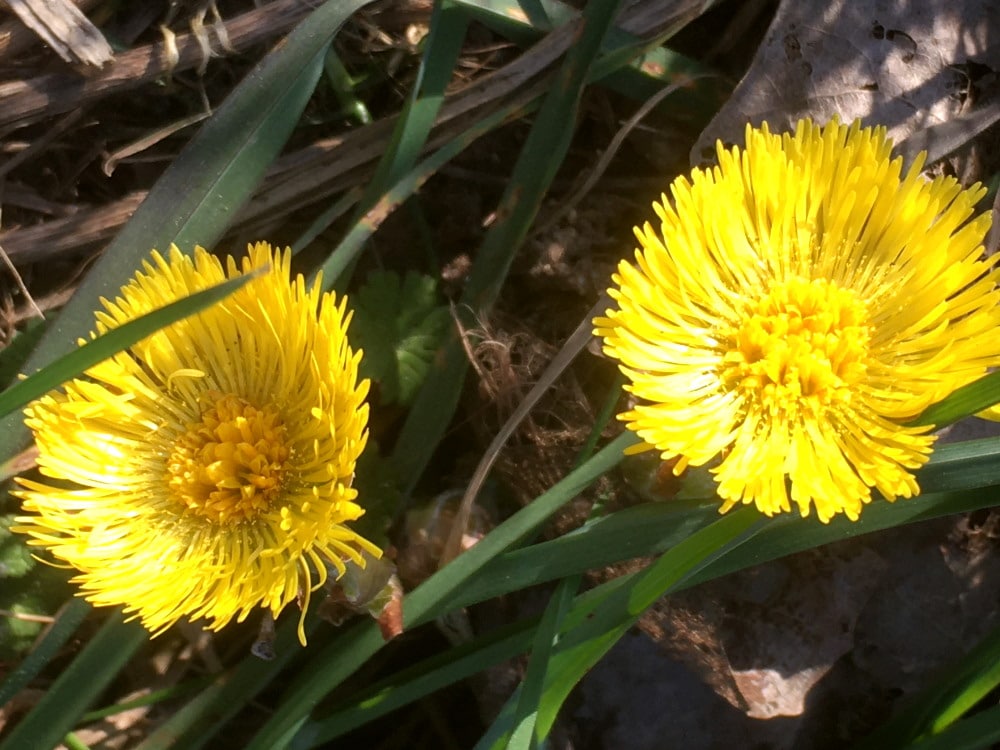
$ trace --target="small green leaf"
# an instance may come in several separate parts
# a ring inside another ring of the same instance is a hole
[[[383,403],[409,404],[427,376],[435,353],[449,324],[449,311],[439,303],[435,280],[412,272],[401,278],[398,273],[378,271],[370,275],[367,282],[354,298],[355,316],[352,327],[352,338],[365,353],[361,363],[361,374],[379,384]]]

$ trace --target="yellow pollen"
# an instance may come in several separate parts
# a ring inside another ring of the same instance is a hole
[[[290,452],[285,439],[286,429],[276,408],[270,404],[260,409],[235,395],[209,392],[202,396],[200,421],[188,425],[186,432],[176,440],[167,465],[168,484],[174,496],[186,510],[219,524],[231,524],[252,519],[268,508],[281,490],[283,476]]]
[[[866,306],[854,292],[823,279],[808,280],[795,277],[774,286],[751,306],[746,317],[719,337],[728,351],[725,356],[725,380],[770,414],[782,414],[795,420],[802,410],[813,416],[834,402],[847,402],[853,390],[849,387],[863,378],[871,331],[866,322]]]

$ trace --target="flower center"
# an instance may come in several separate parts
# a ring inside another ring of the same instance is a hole
[[[268,508],[281,489],[283,477],[290,452],[285,441],[285,428],[277,410],[272,404],[259,409],[235,395],[210,392],[203,395],[200,421],[188,425],[187,431],[176,440],[167,465],[168,483],[175,497],[188,511],[220,524],[234,523],[252,519]]]
[[[800,407],[813,412],[836,401],[845,401],[850,397],[851,385],[863,379],[870,335],[866,307],[854,292],[822,279],[809,280],[795,277],[771,288],[768,294],[751,306],[748,316],[724,338],[728,343],[726,380],[760,404],[769,414],[783,412],[790,417],[797,416]]]

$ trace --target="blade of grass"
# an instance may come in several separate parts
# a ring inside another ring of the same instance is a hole
[[[92,269],[25,364],[27,370],[41,368],[74,348],[76,340],[87,335],[101,296],[114,296],[154,246],[165,250],[172,242],[189,252],[197,242],[209,246],[221,237],[236,209],[244,204],[289,137],[321,74],[324,52],[331,38],[351,13],[374,0],[329,0],[312,13],[238,85],[156,183],[148,196]],[[0,420],[0,461],[12,457],[29,442],[29,436],[18,415]]]
[[[1000,706],[987,709],[953,725],[941,733],[907,746],[912,750],[985,750],[996,747],[995,743],[1000,742]]]
[[[429,32],[423,43],[424,49],[416,81],[402,110],[384,156],[380,161],[361,202],[362,210],[368,211],[389,187],[399,181],[405,173],[412,169],[423,150],[444,100],[446,88],[452,79],[466,34],[468,19],[450,0],[435,3],[429,23]]]
[[[641,54],[631,54],[628,65],[612,64],[609,71],[596,70],[594,80],[599,79],[604,86],[639,101],[645,101],[666,85],[677,84],[685,79],[701,78],[697,85],[685,86],[671,110],[671,115],[694,126],[706,124],[732,90],[732,86],[724,81],[715,71],[696,60],[661,46],[663,42],[691,18],[704,12],[708,8],[704,6],[686,13],[683,8],[677,8],[677,22],[650,43],[642,43],[633,35],[617,27],[610,30],[603,46],[605,52],[624,47],[635,49],[637,45],[647,47]],[[475,18],[499,34],[517,43],[527,45],[555,27],[568,23],[579,17],[579,11],[565,4],[546,0],[541,3],[550,22],[546,23],[526,17],[518,0],[456,0]]]
[[[1000,627],[996,627],[958,662],[952,665],[927,688],[907,701],[902,709],[863,741],[854,746],[852,750],[876,750],[911,742],[924,735],[938,735],[970,710],[1000,684]]]
[[[576,594],[580,581],[577,575],[561,582],[553,594],[538,626],[532,644],[531,655],[512,722],[512,727],[507,745],[510,750],[532,750],[545,735],[537,731],[537,722],[545,691],[546,680],[559,640],[559,632]]]
[[[480,571],[442,606],[447,609],[455,609],[580,572],[662,552],[718,517],[718,501],[703,504],[670,502],[629,508],[594,522],[591,526],[552,540],[503,554]],[[957,492],[935,493],[891,504],[878,499],[865,509],[858,521],[852,522],[840,515],[824,526],[813,518],[802,518],[788,514],[772,518],[750,543],[708,566],[683,584],[682,589],[758,564],[824,545],[920,521],[993,507],[998,504],[997,487],[989,487]]]
[[[0,686],[0,706],[6,705],[16,694],[30,683],[53,658],[76,631],[85,618],[91,611],[90,605],[82,599],[72,597],[58,614],[52,625],[33,649],[18,665],[11,670]]]
[[[322,745],[346,733],[440,689],[472,676],[493,665],[520,654],[529,648],[534,621],[526,620],[501,628],[423,660],[364,690],[321,720],[307,722],[296,736],[289,750],[301,750]]]
[[[48,325],[48,321],[33,318],[25,327],[23,331],[19,331],[9,344],[0,351],[0,388],[6,388],[24,368],[24,364]]]
[[[47,750],[58,745],[123,666],[148,638],[148,632],[135,622],[124,622],[119,612],[108,619],[97,633],[49,688],[30,713],[11,730],[0,744],[0,750]]]
[[[258,271],[232,279],[178,300],[99,336],[0,393],[0,415],[6,415],[54,389],[70,379],[166,326],[198,312],[223,299],[260,274]]]
[[[565,155],[572,137],[580,96],[603,39],[617,12],[618,2],[589,3],[576,44],[568,53],[553,85],[546,96],[514,168],[510,182],[497,210],[498,220],[485,237],[458,308],[468,329],[475,325],[470,315],[488,310],[498,294],[516,251],[520,246]],[[464,348],[456,332],[444,347],[439,371],[429,378],[419,393],[398,438],[393,460],[406,491],[410,491],[422,473],[454,413],[468,364]]]
[[[940,428],[954,423],[1000,402],[1000,371],[995,371],[955,391],[941,401],[925,410],[913,423],[917,425],[933,425]]]
[[[621,460],[623,449],[636,441],[632,434],[622,434],[577,470],[572,472],[547,492],[501,524],[476,545],[423,583],[404,599],[404,615],[407,628],[412,628],[445,613],[440,604],[462,586],[469,577],[506,549],[522,542],[563,505]],[[371,623],[362,623],[347,630],[331,644],[313,656],[286,689],[281,702],[270,719],[253,739],[247,750],[271,750],[304,724],[309,714],[320,699],[352,673],[382,646],[383,642],[377,627]]]
[[[467,17],[446,0],[434,4],[417,79],[399,116],[387,148],[365,190],[359,204],[354,229],[370,230],[358,237],[346,236],[322,268],[326,288],[332,287],[353,264],[361,248],[361,239],[367,237],[389,212],[384,209],[391,205],[394,209],[398,203],[386,203],[387,195],[412,169],[423,150],[445,98],[445,91],[452,78],[466,33]],[[372,212],[377,205],[381,210]]]
[[[617,590],[601,603],[588,618],[561,639],[552,658],[546,674],[545,691],[539,706],[538,723],[540,737],[547,736],[563,703],[571,690],[588,670],[604,655],[655,601],[676,588],[693,574],[747,542],[767,524],[754,507],[744,507],[732,512],[681,541],[635,577],[629,584]]]
[[[1000,484],[1000,442],[995,437],[941,445],[936,448],[929,462],[915,474],[922,492],[954,491]]]
[[[479,138],[515,116],[530,113],[534,107],[530,102],[522,101],[525,97],[517,100],[482,119],[421,162],[382,195],[378,203],[350,228],[334,251],[321,266],[325,289],[329,290],[354,262],[362,250],[365,243],[386,217],[413,195],[439,170]]]
[[[680,542],[643,570],[617,578],[580,596],[565,619],[567,630],[555,649],[545,676],[545,688],[538,707],[536,736],[543,741],[554,723],[557,712],[572,689],[589,669],[597,663],[657,599],[677,588],[682,581],[709,562],[742,545],[767,523],[755,509],[744,507],[731,513]],[[520,685],[474,750],[503,750],[510,746],[509,739],[519,715],[509,707],[514,703],[520,704],[524,685]]]

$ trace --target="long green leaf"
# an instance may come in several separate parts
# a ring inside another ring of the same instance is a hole
[[[996,747],[996,743],[1000,741],[1000,705],[985,710],[953,725],[941,733],[907,746],[912,750],[988,750]]]
[[[745,543],[764,526],[765,522],[754,508],[743,508],[732,512],[677,544],[623,587],[603,601],[581,625],[568,633],[560,640],[546,676],[546,691],[539,708],[538,724],[542,736],[548,735],[559,709],[571,690],[588,670],[609,650],[653,603],[699,570]]]
[[[0,686],[0,706],[5,705],[36,676],[55,656],[77,629],[87,615],[92,611],[90,605],[83,600],[75,597],[68,601],[58,614],[54,622],[28,656],[9,673]]]
[[[260,275],[261,271],[256,271],[219,284],[176,301],[111,330],[58,359],[31,376],[15,384],[0,394],[0,415],[6,415],[58,387],[63,383],[170,324],[196,313],[223,299],[255,277]]]
[[[703,505],[662,503],[632,507],[595,521],[590,525],[560,538],[503,554],[481,569],[443,608],[452,609],[524,589],[537,584],[635,557],[656,555],[668,549],[718,518],[717,501]],[[996,489],[934,495],[896,504],[878,503],[868,509],[865,523],[842,520],[824,526],[813,519],[786,518],[767,521],[755,537],[676,585],[678,590],[770,560],[852,536],[994,505]],[[449,652],[416,665],[355,696],[330,716],[308,724],[301,734],[317,744],[331,740],[394,709],[423,697],[429,692],[472,674],[478,648],[481,663],[493,662],[492,641],[487,636],[463,646],[462,661],[465,670],[453,669]],[[579,618],[638,572],[608,582],[577,597],[567,618]],[[497,660],[529,650],[536,620],[519,623],[518,637],[512,636]],[[514,699],[505,712],[513,720],[518,699]],[[498,731],[486,738],[485,748],[505,733]]]
[[[989,374],[957,390],[941,401],[925,410],[914,422],[914,424],[933,425],[940,428],[951,424],[994,405],[1000,402],[1000,370]]]
[[[906,701],[901,710],[862,742],[854,746],[853,750],[877,750],[906,744],[924,735],[937,735],[954,723],[1000,684],[1000,627],[996,627],[970,651],[936,678],[927,688]]]
[[[528,650],[531,641],[532,621],[522,621],[493,631],[416,663],[355,695],[346,703],[324,718],[306,723],[296,736],[291,750],[302,750],[320,745],[435,691],[481,672],[487,668]]]
[[[448,609],[458,608],[574,574],[627,560],[661,553],[718,517],[718,501],[708,503],[672,502],[639,506],[618,512],[589,526],[556,539],[502,555],[481,570],[445,603]],[[997,487],[954,492],[935,493],[893,503],[876,500],[863,511],[859,520],[854,522],[840,516],[823,525],[813,517],[805,519],[788,513],[771,519],[752,541],[695,574],[685,587],[748,567],[827,544],[895,527],[939,517],[989,508],[1000,504]]]

